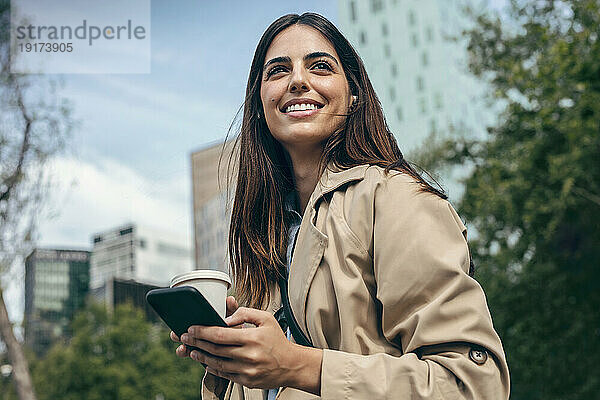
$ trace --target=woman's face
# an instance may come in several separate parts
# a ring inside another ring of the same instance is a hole
[[[317,30],[305,25],[293,25],[280,32],[273,40],[266,54],[260,93],[266,122],[272,135],[291,153],[320,148],[325,140],[344,123],[346,117],[338,114],[346,114],[351,104],[351,95],[348,83],[339,58],[332,44]]]

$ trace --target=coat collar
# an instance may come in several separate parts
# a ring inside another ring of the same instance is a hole
[[[335,190],[347,183],[354,181],[363,179],[369,166],[368,164],[363,164],[343,170],[335,167],[332,162],[329,162],[314,190],[309,201],[309,205],[314,208],[319,199],[326,194]]]
[[[295,249],[292,256],[288,288],[291,308],[301,328],[308,335],[305,312],[306,300],[310,286],[328,243],[328,236],[322,232],[324,213],[318,213],[316,209],[320,198],[348,183],[364,179],[368,165],[364,164],[343,170],[337,169],[332,165],[328,164],[312,194],[301,223],[297,236]]]

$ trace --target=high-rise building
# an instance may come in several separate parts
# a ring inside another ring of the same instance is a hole
[[[38,355],[45,353],[54,342],[70,337],[71,333],[69,327],[75,313],[83,306],[88,292],[89,278],[89,252],[76,250],[36,249],[25,259],[25,343],[31,347]]]
[[[193,270],[192,254],[185,236],[148,228],[134,224],[129,224],[93,235],[93,247],[90,262],[90,290],[94,298],[109,305],[113,303],[109,285],[113,278],[135,281],[157,286],[168,286],[171,278],[175,275]]]
[[[227,254],[227,241],[231,211],[227,198],[229,158],[233,150],[233,140],[226,143],[222,158],[223,142],[210,145],[191,154],[192,172],[195,255],[196,269],[213,269],[229,273]],[[230,167],[234,170],[238,166],[233,161]],[[233,186],[229,191],[233,197]]]
[[[486,126],[491,122],[492,114],[485,106],[482,100],[484,85],[468,74],[466,41],[459,38],[462,30],[468,27],[469,23],[462,10],[469,0],[339,0],[339,26],[362,57],[374,87],[383,106],[387,121],[403,152],[415,150],[429,135],[468,134],[483,137]]]

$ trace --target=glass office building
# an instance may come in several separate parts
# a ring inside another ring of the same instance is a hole
[[[493,122],[493,115],[483,101],[485,86],[468,72],[466,40],[461,39],[461,32],[471,24],[462,9],[472,2],[465,0],[339,0],[339,26],[362,57],[374,87],[383,106],[387,121],[404,153],[417,149],[428,137],[452,135],[472,135],[483,137],[486,131],[486,126]]]
[[[38,354],[44,354],[52,344],[59,340],[63,340],[71,336],[70,324],[74,315],[84,304],[89,286],[89,263],[90,255],[89,251],[45,249],[35,249],[25,260],[25,342]]]

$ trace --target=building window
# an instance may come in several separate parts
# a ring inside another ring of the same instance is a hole
[[[436,109],[441,110],[443,107],[443,101],[442,96],[439,92],[434,94],[434,101]]]
[[[422,55],[422,65],[424,66],[428,66],[429,64],[429,59],[428,54],[427,52],[423,52]]]
[[[394,87],[390,87],[389,92],[390,99],[395,102],[396,96],[395,88]]]
[[[426,114],[427,112],[427,106],[426,99],[424,98],[420,98],[419,101],[419,107],[420,111],[422,114]]]
[[[350,15],[351,21],[355,22],[357,20],[356,3],[353,1],[351,1],[350,4]]]
[[[363,31],[361,31],[359,36],[359,40],[361,45],[365,45],[367,40],[366,35],[367,34]]]
[[[391,55],[391,48],[389,44],[384,44],[384,51],[385,57],[390,57]]]
[[[127,227],[129,228],[121,229],[119,232],[121,236],[123,236],[129,234],[133,232],[133,227]]]
[[[403,114],[402,109],[401,107],[397,107],[396,110],[396,116],[399,122],[400,120],[400,123],[403,119]]]
[[[411,43],[413,47],[417,47],[419,44],[418,35],[416,33],[412,33],[411,36]]]
[[[381,11],[383,8],[383,0],[371,0],[371,9],[373,13],[375,13]]]
[[[393,77],[396,77],[398,72],[397,69],[397,65],[394,63],[392,63],[391,68],[391,73]]]
[[[416,23],[416,16],[414,11],[412,10],[410,10],[408,14],[408,18],[409,24],[410,26],[414,26]]]
[[[383,23],[382,26],[382,32],[383,36],[387,36],[388,34],[388,27],[386,23]]]
[[[418,76],[416,80],[416,86],[418,91],[422,92],[424,89],[425,84],[424,83],[424,79],[420,76]]]

